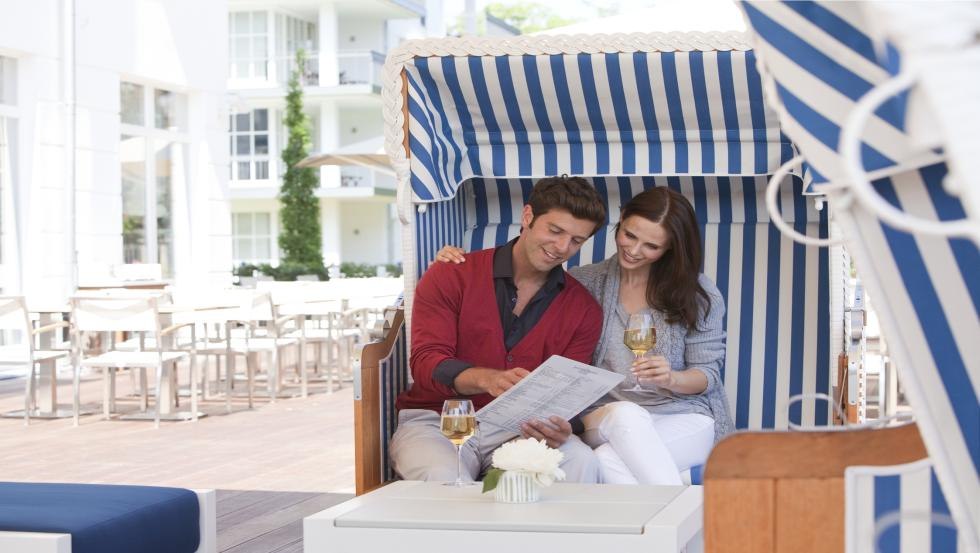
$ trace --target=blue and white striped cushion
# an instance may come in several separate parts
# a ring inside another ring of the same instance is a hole
[[[801,246],[783,237],[769,221],[761,195],[767,177],[598,177],[591,179],[610,212],[610,222],[567,263],[571,266],[601,261],[615,251],[613,228],[624,200],[651,186],[669,186],[683,193],[695,205],[705,252],[704,273],[715,281],[726,300],[727,362],[723,374],[737,428],[787,428],[787,413],[780,407],[789,396],[800,393],[829,393],[831,361],[829,261],[828,250]],[[472,179],[461,189],[458,198],[449,203],[430,205],[425,212],[416,214],[416,228],[421,229],[417,253],[418,267],[427,267],[440,246],[451,243],[470,251],[502,244],[519,233],[520,212],[533,186],[533,179]],[[826,213],[814,211],[801,195],[802,182],[795,178],[793,186],[784,186],[781,199],[785,219],[799,231],[814,236],[827,236]],[[807,425],[823,425],[829,422],[829,405],[808,403],[794,406],[789,413],[790,421]],[[460,200],[464,208],[459,217]]]
[[[389,457],[389,442],[397,426],[397,410],[395,406],[395,401],[399,393],[407,389],[409,384],[407,345],[405,324],[397,329],[398,335],[390,354],[379,363],[379,378],[380,388],[379,392],[382,454],[381,481],[385,482],[395,479],[396,475],[391,465]]]
[[[980,521],[980,405],[977,400],[980,387],[980,278],[980,255],[975,245],[966,240],[914,235],[893,229],[859,207],[852,215],[839,219],[867,252],[854,252],[873,299],[886,298],[875,302],[893,356],[898,361],[924,440],[931,456],[937,460],[936,469],[955,514]],[[961,202],[944,191],[942,181],[947,172],[944,163],[872,182],[878,193],[895,205],[916,216],[945,220],[963,218]]]
[[[793,156],[793,145],[781,134],[776,115],[765,103],[752,51],[696,51],[494,56],[418,57],[404,67],[408,85],[411,185],[417,202],[432,202],[452,198],[461,184],[472,177],[541,176],[562,174],[589,175],[681,174],[686,175],[766,175]]]
[[[951,553],[967,551],[964,543],[957,544],[957,530],[929,522],[929,514],[948,515],[949,509],[928,459],[904,465],[848,467],[845,471],[845,492],[846,500],[845,523],[845,552],[850,553],[880,552],[885,553],[918,553],[922,552]],[[876,523],[885,523],[892,512],[905,514],[891,529],[882,529],[879,540],[875,543]]]

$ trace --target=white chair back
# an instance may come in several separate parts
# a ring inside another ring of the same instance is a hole
[[[160,332],[157,297],[72,297],[72,321],[76,331],[81,332],[123,331]]]
[[[23,332],[28,331],[31,327],[25,300],[22,296],[0,296],[0,331],[18,331]]]
[[[272,321],[276,319],[271,293],[269,292],[257,292],[248,297],[242,305],[242,309],[245,320],[256,321]]]
[[[25,300],[20,296],[0,296],[0,345],[5,351],[4,357],[7,362],[20,363],[20,362],[29,363],[32,359],[32,347],[31,324]]]

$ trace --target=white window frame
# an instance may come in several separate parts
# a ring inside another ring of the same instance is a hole
[[[17,205],[19,197],[16,187],[15,169],[17,162],[17,126],[20,116],[17,91],[19,86],[17,59],[9,56],[0,55],[0,64],[6,63],[12,70],[8,82],[13,93],[12,103],[4,103],[4,99],[0,97],[0,119],[7,120],[5,139],[7,147],[6,155],[0,166],[0,293],[19,293],[22,287],[19,258],[19,226]],[[4,71],[0,78],[7,78]]]
[[[254,81],[267,82],[273,79],[275,73],[273,32],[275,12],[270,10],[241,10],[229,12],[229,23],[228,78],[237,81]],[[233,19],[241,14],[247,14],[249,31],[245,33],[240,32],[233,26]],[[257,33],[252,30],[254,16],[260,13],[265,15],[266,25],[264,33]],[[255,38],[264,36],[266,52],[264,56],[256,56],[252,51]],[[248,37],[249,45],[249,51],[247,56],[241,56],[237,50],[236,41]],[[237,64],[247,64],[248,70],[246,76],[239,76],[235,69]],[[265,63],[265,76],[256,72],[257,64]]]
[[[249,130],[241,130],[237,129],[237,116],[245,114],[234,112],[230,114],[228,131],[230,151],[230,180],[234,183],[248,183],[265,184],[278,181],[278,166],[273,160],[279,157],[280,150],[276,146],[276,110],[270,107],[262,106],[255,106],[247,112],[249,119]],[[237,140],[239,136],[249,136],[250,153],[246,155],[238,155],[237,150]],[[264,110],[266,114],[266,129],[262,131],[255,131],[255,113],[259,110]],[[255,141],[256,136],[266,134],[267,140],[267,154],[256,154]],[[239,177],[239,163],[249,163],[249,178],[245,179]],[[258,163],[266,163],[266,178],[256,178]]]
[[[157,214],[157,183],[156,165],[157,143],[177,143],[186,149],[190,143],[190,137],[187,131],[187,109],[176,108],[179,130],[156,128],[155,123],[154,102],[156,90],[166,90],[174,94],[178,104],[189,101],[186,92],[177,88],[164,88],[133,79],[121,78],[119,86],[120,90],[123,82],[143,87],[143,125],[125,123],[121,121],[122,106],[120,104],[120,141],[122,136],[131,136],[144,138],[144,229],[147,259],[143,263],[160,263],[158,241]],[[171,225],[174,266],[169,268],[175,275],[178,256],[176,250],[176,228],[172,220]],[[171,189],[171,203],[176,194]],[[170,279],[174,275],[164,275],[165,279]],[[171,216],[174,211],[173,204],[171,208]],[[189,182],[185,177],[184,182]]]
[[[232,224],[233,262],[236,267],[243,263],[256,264],[266,263],[274,265],[278,263],[278,245],[277,240],[278,234],[277,223],[277,213],[270,211],[237,211],[232,213]],[[247,258],[237,256],[235,250],[238,240],[246,238],[250,240],[252,253],[256,252],[255,243],[261,239],[269,240],[269,258],[259,258],[255,257]],[[236,218],[248,215],[251,219],[251,233],[247,235],[237,232]],[[257,215],[269,216],[268,235],[256,233],[255,219]]]

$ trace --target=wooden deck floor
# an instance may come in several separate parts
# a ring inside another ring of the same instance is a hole
[[[201,408],[210,415],[196,422],[163,422],[157,431],[149,421],[102,420],[101,414],[82,417],[79,428],[73,427],[71,419],[35,420],[26,428],[21,419],[0,418],[0,480],[21,481],[136,484],[218,489],[218,550],[242,553],[302,550],[302,518],[350,497],[354,487],[352,394],[349,382],[342,390],[326,395],[323,385],[307,398],[279,399],[275,404],[261,398],[253,410],[247,410],[244,399],[235,401],[235,412],[225,415],[223,400],[203,402]],[[21,408],[23,401],[23,379],[0,380],[0,413]],[[83,405],[100,412],[102,384],[100,379],[85,379],[82,390]],[[61,403],[71,402],[70,385],[59,387]],[[136,411],[137,401],[129,399],[120,402],[120,410]],[[126,393],[129,377],[120,378],[120,396]]]

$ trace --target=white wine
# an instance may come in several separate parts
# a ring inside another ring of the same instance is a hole
[[[441,431],[454,445],[460,446],[475,434],[476,427],[476,420],[474,415],[454,416],[444,415],[441,419]]]
[[[638,357],[644,354],[655,347],[656,343],[656,333],[654,328],[650,327],[648,328],[636,328],[624,330],[624,344]]]

